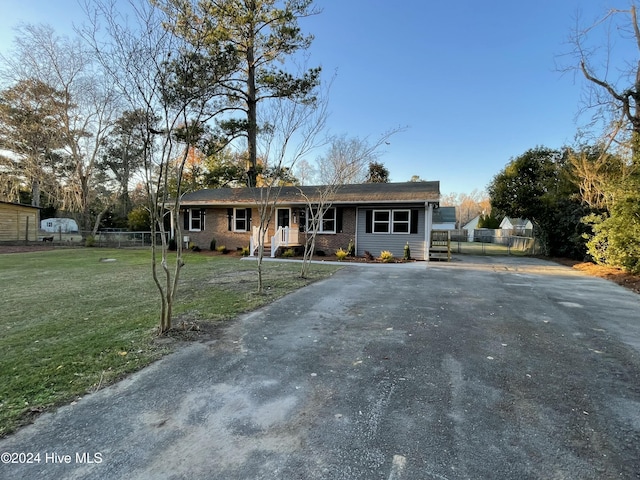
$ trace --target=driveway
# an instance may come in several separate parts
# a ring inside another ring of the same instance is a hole
[[[121,382],[39,419],[35,423],[0,442],[0,452],[33,453],[15,459],[19,462],[38,456],[39,463],[0,463],[1,479],[358,479],[362,480],[553,479],[640,479],[640,297],[616,285],[546,261],[524,258],[463,256],[449,263],[390,265],[349,265],[327,280],[293,294],[229,324],[216,340],[188,346]]]

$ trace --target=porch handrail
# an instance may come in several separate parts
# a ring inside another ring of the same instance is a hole
[[[252,233],[250,237],[250,256],[255,256],[255,254],[260,245],[259,238],[259,227],[253,225],[252,229]]]
[[[282,246],[286,247],[292,245],[296,245],[298,242],[298,230],[288,227],[284,227],[280,226],[277,230],[271,240],[271,257],[275,257],[277,252],[278,248]]]

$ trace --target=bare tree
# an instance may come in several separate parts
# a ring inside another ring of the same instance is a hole
[[[366,140],[355,138],[348,138],[344,135],[340,136],[334,136],[331,140],[331,145],[326,155],[317,159],[319,178],[319,185],[310,189],[300,189],[300,193],[305,199],[308,211],[305,232],[305,247],[301,272],[303,278],[308,276],[311,262],[315,249],[316,236],[321,227],[324,216],[331,206],[336,194],[343,185],[354,183],[363,183],[367,176],[369,165],[377,159],[379,155],[378,151],[383,145],[387,145],[391,136],[403,129],[399,128],[385,132],[375,143],[371,144]]]
[[[61,182],[60,207],[67,210],[78,212],[81,228],[86,231],[92,228],[92,218],[90,209],[95,193],[94,176],[99,153],[103,139],[109,132],[116,106],[116,96],[111,82],[106,82],[103,73],[96,69],[94,58],[80,39],[58,36],[51,26],[25,24],[18,27],[11,56],[1,58],[3,65],[2,76],[4,80],[12,83],[35,81],[50,88],[56,95],[55,102],[60,104],[55,117],[59,132],[59,154],[67,164]]]
[[[480,214],[489,214],[491,210],[490,198],[487,192],[476,189],[469,193],[456,193],[442,194],[440,202],[440,206],[456,206],[456,219],[460,229],[461,227]]]
[[[121,5],[114,0],[87,2],[85,6],[90,26],[83,28],[83,36],[88,40],[130,109],[140,112],[146,123],[142,143],[148,203],[152,227],[152,275],[160,296],[161,308],[159,332],[165,334],[172,326],[173,307],[176,301],[181,268],[184,264],[179,213],[183,171],[191,150],[207,142],[206,124],[223,109],[224,100],[219,91],[220,81],[236,67],[225,52],[216,52],[202,39],[193,38],[187,43],[164,27],[175,20],[164,15],[161,10],[131,0],[130,4],[134,17],[126,19],[121,15]],[[175,242],[176,252],[172,259],[169,249],[170,234]]]
[[[633,163],[639,163],[638,154],[640,150],[640,62],[635,64],[626,61],[618,49],[624,43],[619,40],[628,38],[635,44],[635,48],[640,54],[640,32],[635,1],[632,1],[629,10],[611,9],[605,15],[588,26],[580,26],[579,21],[570,38],[573,49],[569,56],[575,63],[562,69],[566,71],[577,70],[585,77],[590,87],[585,91],[584,108],[593,112],[591,126],[603,128],[604,132],[597,143],[610,145],[613,143],[629,145]]]
[[[263,294],[263,273],[262,266],[267,233],[279,201],[280,194],[283,184],[281,180],[284,173],[295,167],[296,163],[307,156],[326,141],[320,136],[325,127],[327,116],[328,90],[331,84],[315,87],[313,101],[302,99],[297,101],[286,98],[277,98],[270,101],[259,117],[262,124],[267,126],[258,141],[260,156],[265,162],[263,171],[270,173],[263,177],[264,186],[252,188],[256,202],[259,216],[259,224],[256,228],[257,244],[258,292]]]

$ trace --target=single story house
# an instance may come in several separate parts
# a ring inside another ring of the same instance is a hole
[[[46,232],[55,233],[78,233],[78,227],[77,223],[74,219],[68,218],[49,218],[41,221],[40,224],[40,229]]]
[[[31,241],[37,241],[38,233],[38,223],[40,208],[33,206],[0,201],[0,242]]]
[[[324,214],[316,240],[316,250],[331,255],[339,248],[347,249],[350,241],[354,242],[356,255],[361,256],[367,251],[376,257],[384,250],[391,251],[395,257],[402,257],[405,245],[409,244],[412,257],[418,259],[428,259],[434,209],[438,209],[440,194],[438,181],[423,182],[354,184],[341,186],[331,197],[331,204]],[[201,248],[208,248],[214,238],[217,245],[233,250],[249,246],[252,255],[257,244],[258,211],[259,200],[267,191],[263,188],[222,188],[200,190],[182,195],[180,203],[180,213],[183,241],[192,243]],[[325,189],[321,186],[285,186],[280,190],[273,218],[270,223],[266,243],[271,247],[272,257],[276,254],[278,246],[292,247],[304,245],[308,229],[309,209],[318,204],[320,193]]]

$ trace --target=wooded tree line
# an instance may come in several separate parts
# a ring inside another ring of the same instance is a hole
[[[531,219],[548,254],[581,259],[587,257],[598,263],[622,268],[640,274],[640,64],[637,59],[640,54],[640,30],[634,1],[629,10],[611,10],[595,23],[575,30],[570,38],[574,49],[568,57],[573,62],[565,69],[577,71],[586,79],[587,93],[584,109],[592,114],[590,129],[596,136],[584,137],[579,146],[556,149],[536,147],[513,159],[493,180],[488,188],[492,205],[498,213]],[[595,35],[599,29],[606,33],[617,32],[619,36]],[[629,45],[634,50],[636,59],[629,58]],[[621,53],[616,50],[623,44],[628,48]]]

